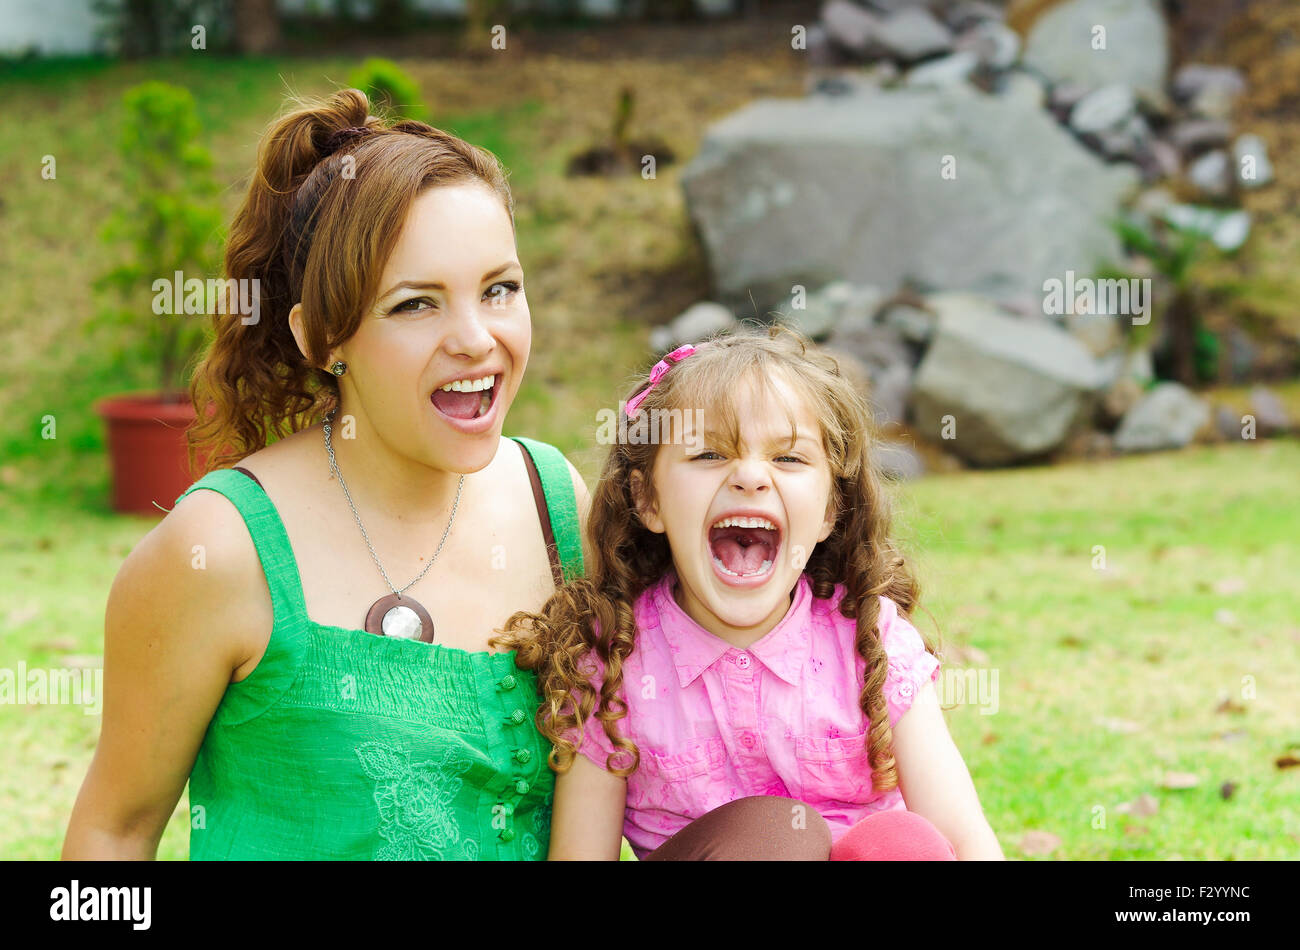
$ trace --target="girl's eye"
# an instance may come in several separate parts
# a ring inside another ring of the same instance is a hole
[[[430,306],[434,306],[434,302],[428,297],[420,297],[406,300],[392,309],[391,313],[413,313],[418,312],[424,308],[411,305],[426,304]]]
[[[777,458],[777,461],[800,463],[804,463],[803,459],[797,456],[789,455],[785,455]]]
[[[722,457],[719,453],[709,450],[707,450],[689,458],[693,461],[698,460],[710,460],[719,459]]]

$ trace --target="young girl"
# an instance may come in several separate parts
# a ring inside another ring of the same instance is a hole
[[[560,589],[540,614],[512,616],[508,640],[520,646],[520,665],[537,668],[543,701],[539,725],[555,745],[550,760],[558,776],[549,857],[616,859],[623,834],[640,859],[1002,859],[962,758],[950,739],[933,687],[940,663],[907,618],[917,602],[918,586],[889,537],[889,510],[874,461],[869,410],[834,361],[788,330],[764,335],[743,334],[680,348],[658,364],[626,406],[628,436],[613,446],[593,498],[589,523],[591,564],[586,579]]]

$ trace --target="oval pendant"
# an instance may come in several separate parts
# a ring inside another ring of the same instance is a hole
[[[434,626],[428,611],[416,600],[396,594],[390,594],[374,602],[368,612],[365,623],[366,631],[376,635],[432,643],[434,639]]]

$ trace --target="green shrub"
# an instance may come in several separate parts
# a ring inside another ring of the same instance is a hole
[[[419,85],[412,77],[391,60],[380,58],[369,58],[349,76],[349,85],[365,92],[374,107],[394,117],[427,121],[430,113],[424,104]]]
[[[155,312],[156,281],[173,281],[177,271],[187,280],[204,280],[214,272],[219,248],[220,207],[216,204],[211,155],[197,140],[201,131],[193,97],[187,89],[152,80],[127,90],[123,96],[124,117],[119,145],[125,201],[112,216],[101,237],[125,261],[101,276],[97,285],[117,291],[118,307],[109,313],[127,330],[129,347],[143,358],[156,360],[158,389],[169,399],[181,399],[190,361],[204,341],[204,318],[202,314]]]

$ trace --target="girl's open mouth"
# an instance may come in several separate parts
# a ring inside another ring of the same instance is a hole
[[[434,407],[445,416],[462,424],[487,416],[491,412],[498,390],[496,374],[479,378],[454,381],[432,392],[431,401]]]
[[[780,532],[775,523],[761,516],[729,516],[716,521],[708,533],[708,543],[715,569],[725,582],[733,578],[738,581],[762,578],[770,573],[776,561],[780,547]]]

